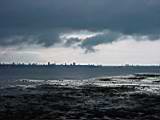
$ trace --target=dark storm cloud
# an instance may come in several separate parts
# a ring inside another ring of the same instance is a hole
[[[159,36],[160,32],[160,0],[0,0],[0,45],[7,45],[18,44],[24,41],[26,42],[31,40],[26,37],[20,40],[14,39],[10,42],[6,42],[6,38],[11,38],[14,36],[40,36],[36,39],[33,39],[33,42],[36,43],[42,44],[45,46],[49,46],[61,40],[58,37],[60,31],[53,33],[52,30],[59,29],[74,29],[78,30],[82,29],[96,31],[107,29],[111,31],[115,31],[123,34],[132,35],[145,35],[152,36],[152,38],[156,38],[153,36]],[[90,40],[86,43],[81,43],[85,46],[89,46],[89,44],[102,43],[103,39],[97,38],[96,43],[94,39],[93,42]]]
[[[101,44],[112,43],[114,41],[118,40],[122,35],[120,33],[116,33],[108,31],[107,31],[102,34],[97,35],[86,39],[80,44],[80,47],[84,48],[86,51],[87,52],[94,52],[95,51],[94,46],[100,45]]]
[[[49,30],[45,31],[41,30],[42,31],[37,30],[35,33],[35,31],[31,31],[33,32],[27,30],[23,31],[25,30],[20,31],[14,30],[16,31],[10,31],[5,33],[0,36],[0,46],[15,46],[23,44],[29,44],[27,45],[35,44],[39,44],[45,47],[48,47],[56,43],[61,42],[61,39],[59,37],[60,31],[58,30]]]
[[[69,47],[76,43],[78,43],[82,41],[78,38],[71,38],[67,40],[66,41],[64,44],[64,46]]]
[[[69,38],[65,38],[65,40],[63,44],[66,47],[79,47],[85,49],[85,53],[95,52],[97,50],[94,47],[98,45],[103,44],[111,43],[115,41],[121,40],[123,38],[128,37],[123,35],[123,34],[117,32],[113,32],[108,30],[103,30],[105,31],[102,31],[96,34],[92,33],[93,34],[95,35],[91,36],[88,36],[87,38],[87,36],[83,38],[84,37],[74,36],[71,37],[71,35]]]

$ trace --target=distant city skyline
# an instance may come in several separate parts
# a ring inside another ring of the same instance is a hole
[[[57,66],[61,65],[66,66],[83,66],[83,65],[87,66],[85,65],[90,66],[160,66],[160,64],[92,64],[90,63],[86,64],[88,63],[84,64],[74,62],[66,63],[67,62],[63,63],[53,63],[49,62],[45,63],[38,63],[34,62],[30,63],[16,62],[18,63],[13,62],[11,63],[7,62],[9,63],[5,62],[1,62],[3,63],[0,63],[0,65],[15,65],[20,66],[18,65],[22,66],[20,65],[26,65],[24,66],[28,65],[26,66],[35,65],[37,66],[42,65],[49,66],[53,66],[57,65]]]

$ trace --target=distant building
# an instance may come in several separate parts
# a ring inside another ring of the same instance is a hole
[[[125,64],[125,66],[131,66],[129,64]]]
[[[73,61],[73,65],[76,65],[75,61],[74,63]]]

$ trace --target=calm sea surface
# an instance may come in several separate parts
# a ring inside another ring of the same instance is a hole
[[[101,67],[91,66],[64,66],[59,65],[55,66],[0,66],[0,80],[8,80],[27,79],[54,80],[64,80],[62,79],[78,80],[92,78],[106,76],[121,76],[133,74],[138,73],[160,73],[160,66],[120,66],[122,67],[114,66]]]

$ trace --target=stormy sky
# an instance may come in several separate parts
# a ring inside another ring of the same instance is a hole
[[[77,61],[78,63],[111,64],[160,64],[160,57],[159,53],[160,49],[160,0],[0,0],[0,62],[37,62],[44,63],[48,61],[60,63]]]

